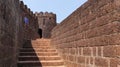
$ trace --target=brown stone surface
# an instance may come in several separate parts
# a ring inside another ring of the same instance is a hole
[[[23,45],[25,40],[24,39],[24,33],[22,32],[25,32],[25,29],[23,28],[24,26],[22,18],[22,13],[21,13],[22,11],[21,6],[19,0],[0,0],[0,67],[16,67],[17,63],[17,57],[19,52],[18,51],[19,48]],[[32,39],[33,36],[34,39],[35,35],[34,37],[32,32],[32,35],[28,35],[30,37],[32,37],[29,39]],[[36,29],[37,28],[31,27],[32,29]],[[31,31],[28,33],[26,34],[29,34]],[[37,25],[36,23],[34,26]],[[30,14],[30,12],[27,13]],[[33,18],[36,16],[32,17]],[[32,13],[31,15],[33,15]]]
[[[21,35],[19,35],[21,31],[21,23],[18,22],[21,22],[21,17],[20,12],[19,1],[17,0],[0,0],[0,67],[16,67],[17,58],[18,50],[19,46],[23,43],[21,42],[22,36],[21,38],[22,34],[21,32]]]
[[[31,40],[31,43],[25,45],[21,48],[18,61],[18,67],[60,67],[58,66],[62,67],[60,66],[64,67],[64,63],[61,57],[59,56],[57,51],[55,50],[57,49],[52,48],[50,44],[50,41],[52,40],[48,39],[42,39],[44,38],[41,39]],[[45,48],[45,47],[49,47],[50,48]]]
[[[108,67],[108,60],[103,58],[95,58],[95,65],[98,66],[104,67]]]
[[[80,56],[77,58],[77,62],[80,63],[85,63],[85,57],[84,56]]]
[[[91,48],[87,47],[86,47],[84,48],[83,49],[83,55],[87,56],[91,56],[92,55],[91,51],[92,53]]]
[[[114,46],[106,46],[104,47],[103,48],[103,56],[108,57],[116,57],[117,53],[116,52],[116,47]]]
[[[82,66],[83,67],[106,67],[113,66],[115,65],[111,63],[113,62],[109,60],[109,58],[113,58],[113,59],[120,56],[119,46],[120,44],[120,16],[119,7],[120,1],[118,0],[88,0],[87,2],[77,9],[70,15],[58,25],[52,30],[52,39],[51,44],[56,48],[57,48],[62,56],[65,54],[66,55],[64,56],[68,55],[72,57],[72,56],[76,56],[78,57],[75,63],[80,67]],[[73,62],[69,60],[65,59],[65,62],[70,62],[66,64],[68,65],[73,63]],[[60,52],[59,50],[63,50],[63,52],[64,52],[64,49],[66,49],[64,53]],[[71,50],[70,51],[70,53],[69,53],[67,49]],[[80,48],[80,50],[77,49]],[[115,64],[118,65],[118,63]]]
[[[120,62],[118,58],[113,58],[115,59],[110,59],[110,67],[120,67],[117,65],[120,65]]]
[[[120,63],[118,58],[120,58],[120,13],[119,9],[120,5],[120,1],[118,0],[89,0],[79,8],[76,10],[69,16],[58,25],[56,27],[56,15],[52,13],[40,13],[36,14],[37,18],[33,13],[23,2],[19,2],[19,0],[0,0],[0,67],[16,67],[17,58],[18,54],[18,50],[24,43],[24,45],[28,43],[27,41],[29,40],[38,38],[38,34],[37,33],[39,27],[43,30],[43,35],[42,33],[43,38],[52,38],[51,43],[52,46],[57,49],[59,53],[63,58],[65,62],[66,66],[71,67],[116,67],[120,66]],[[23,20],[24,17],[26,17],[29,19],[29,23],[25,24]],[[39,22],[39,26],[38,28],[38,24]],[[45,47],[43,48],[47,48],[49,47]]]
[[[20,6],[21,12],[20,12],[22,16],[22,23],[23,27],[21,28],[23,28],[23,32],[22,32],[24,36],[23,35],[24,39],[24,40],[35,39],[39,37],[37,32],[38,30],[38,21],[36,15],[35,17],[35,13],[34,15],[33,13],[21,0],[20,2]],[[29,21],[30,22],[26,23],[24,21],[24,17],[27,17]]]
[[[35,15],[36,14],[38,20],[39,28],[40,29],[42,29],[42,38],[51,38],[51,32],[53,28],[57,25],[56,20],[56,14],[52,13],[45,12],[44,14],[43,12],[37,13],[36,11]]]

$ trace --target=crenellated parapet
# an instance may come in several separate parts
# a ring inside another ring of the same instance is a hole
[[[26,6],[28,5],[25,5],[23,1],[19,1],[20,9],[20,13],[22,17],[22,21],[24,32],[24,38],[27,39],[35,38],[37,36],[32,35],[34,34],[37,35],[38,25],[37,17],[36,16],[33,12],[34,11],[29,10],[31,9]]]
[[[28,5],[25,5],[23,1],[21,1],[19,2],[21,10],[26,14],[28,14],[33,17],[35,17],[33,11],[29,10],[31,9],[26,6]]]
[[[39,17],[47,17],[56,18],[56,14],[55,14],[51,12],[50,13],[46,12],[36,12],[35,15]]]

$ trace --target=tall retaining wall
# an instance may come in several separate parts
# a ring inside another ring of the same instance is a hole
[[[34,13],[29,9],[31,8],[26,7],[28,6],[24,4],[23,1],[20,1],[20,5],[21,11],[20,12],[22,16],[22,20],[23,30],[24,37],[23,35],[24,40],[28,40],[35,39],[39,37],[37,32],[39,28],[38,24],[38,20]],[[25,16],[28,20],[28,22],[25,22],[25,18],[24,20]]]
[[[20,22],[22,22],[20,13],[19,0],[0,0],[0,67],[16,67],[18,50],[19,46],[22,44],[22,39],[21,26],[22,26]]]
[[[120,1],[118,0],[88,0],[88,1],[75,11],[58,25],[52,30],[52,41],[51,45],[55,47],[54,48],[58,49],[58,51],[63,58],[67,67],[119,67],[120,65],[120,26]]]
[[[23,10],[23,9],[21,8],[25,6],[21,6],[21,2],[18,0],[0,0],[0,67],[17,67],[17,61],[19,52],[19,48],[21,48],[24,43],[25,45],[25,40],[30,39],[28,40],[37,38],[37,32],[38,28],[37,17],[29,10],[27,8]],[[27,11],[29,11],[25,14],[27,14],[27,17],[29,17],[29,23],[27,26],[23,21],[23,17],[25,17],[21,14],[26,11]],[[26,36],[28,37],[25,37]]]

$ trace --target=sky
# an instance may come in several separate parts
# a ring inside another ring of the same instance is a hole
[[[34,14],[36,12],[42,12],[40,11],[45,12],[52,12],[56,14],[57,16],[57,23],[59,23],[65,19],[67,17],[74,11],[84,3],[88,0],[22,0],[24,3],[25,4],[29,7],[27,8],[30,8],[32,12],[33,10]]]

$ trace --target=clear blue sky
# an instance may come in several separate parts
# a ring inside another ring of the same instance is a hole
[[[26,5],[34,12],[38,11],[37,12],[43,11],[41,12],[47,12],[45,11],[50,12],[52,12],[56,14],[57,16],[57,23],[59,23],[63,20],[68,16],[79,7],[85,2],[88,0],[23,0]]]

